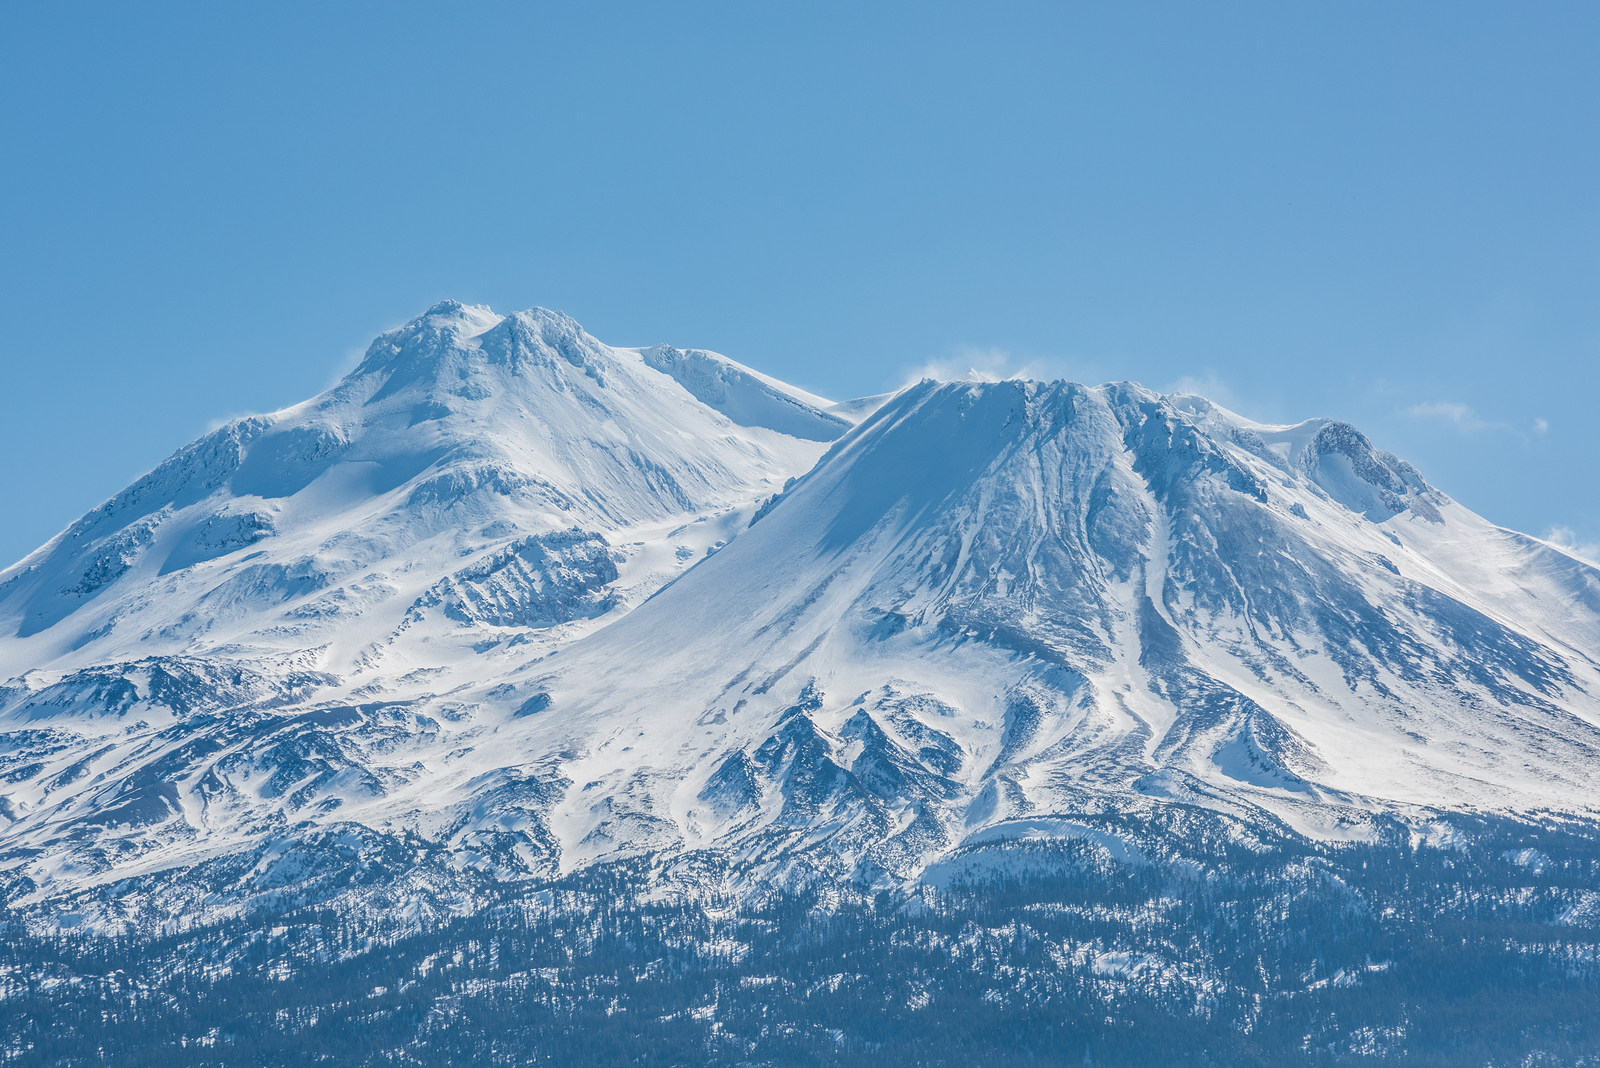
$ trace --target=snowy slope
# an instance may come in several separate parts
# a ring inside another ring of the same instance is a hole
[[[562,316],[442,306],[375,343],[363,365],[327,394],[281,414],[235,423],[200,441],[4,575],[5,664],[1,862],[20,905],[73,896],[103,925],[122,917],[205,916],[329,893],[353,870],[408,881],[417,898],[474,908],[476,880],[541,877],[612,859],[646,857],[664,873],[714,854],[762,878],[942,879],[955,859],[1016,837],[1081,835],[1083,813],[1194,804],[1320,838],[1365,838],[1398,821],[1420,837],[1448,835],[1450,812],[1554,810],[1593,819],[1600,754],[1600,572],[1550,545],[1490,525],[1430,487],[1415,470],[1335,420],[1265,427],[1191,396],[1164,397],[1130,384],[924,382],[893,396],[834,406],[707,352],[607,349]]]
[[[752,382],[724,412],[708,406],[638,351],[608,349],[563,315],[540,310],[505,317],[447,302],[374,342],[360,366],[328,393],[280,413],[237,420],[189,446],[0,577],[0,631],[17,637],[0,644],[0,677],[154,655],[284,656],[341,672],[384,660],[399,628],[414,629],[440,615],[489,628],[473,640],[489,640],[508,627],[569,622],[645,596],[722,535],[721,518],[773,493],[850,425],[713,354],[727,378]],[[555,583],[532,603],[512,610],[497,587],[532,582]],[[667,543],[666,533],[704,516],[696,535]],[[803,424],[805,441],[782,431]]]
[[[591,739],[567,774],[606,789],[555,808],[553,824],[569,862],[598,859],[616,848],[740,841],[754,854],[786,862],[827,835],[824,863],[869,864],[907,878],[949,849],[1066,813],[1171,800],[1275,818],[1314,836],[1367,836],[1374,814],[1400,815],[1425,828],[1439,811],[1555,809],[1593,814],[1600,770],[1600,573],[1556,549],[1483,522],[1345,425],[1317,419],[1290,429],[1255,426],[1196,398],[1163,398],[1135,386],[923,384],[902,394],[838,445],[745,534],[631,616],[573,648],[541,683],[562,715],[515,728],[531,750]],[[653,664],[650,676],[606,676],[616,660]],[[628,757],[611,740],[636,740]]]

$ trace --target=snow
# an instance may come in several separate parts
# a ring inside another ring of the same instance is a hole
[[[1600,571],[1554,546],[1486,523],[1342,422],[1260,425],[1191,395],[1165,397],[1130,383],[922,382],[892,395],[833,404],[701,349],[611,349],[556,312],[505,315],[447,302],[376,340],[357,370],[310,402],[220,427],[0,575],[1,772],[7,777],[0,864],[35,880],[33,900],[237,854],[256,858],[253,875],[216,899],[244,901],[261,881],[311,879],[315,836],[417,833],[443,847],[454,870],[525,879],[609,859],[715,848],[763,879],[859,874],[893,883],[969,869],[1021,839],[1086,836],[1082,813],[1191,803],[1323,839],[1361,838],[1388,817],[1433,836],[1449,811],[1561,811],[1593,817],[1600,762]]]
[[[641,527],[657,531],[750,505],[808,466],[823,446],[709,409],[631,350],[609,350],[564,317],[540,310],[506,317],[448,302],[375,342],[360,367],[327,394],[274,415],[237,421],[190,446],[6,574],[0,622],[23,639],[0,644],[0,676],[178,651],[304,649],[331,640],[324,664],[341,671],[368,645],[385,645],[410,606],[439,580],[501,551],[518,537],[579,527],[611,542],[625,558]],[[648,575],[632,567],[634,596],[645,596],[683,567],[675,558]]]
[[[742,426],[764,426],[805,440],[834,441],[853,425],[854,420],[834,413],[834,403],[746,368],[716,353],[699,350],[683,351],[664,345],[638,351],[647,365],[670,376],[697,399]]]

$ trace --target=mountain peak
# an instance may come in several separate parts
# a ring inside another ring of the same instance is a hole
[[[437,303],[399,328],[398,331],[446,331],[463,336],[474,336],[492,327],[504,318],[486,305],[468,305],[451,298]]]
[[[612,351],[586,332],[581,325],[565,313],[537,307],[500,316],[485,305],[471,306],[447,299],[397,329],[386,332],[373,342],[360,365],[342,381],[339,396],[373,390],[365,403],[372,403],[413,388],[480,399],[496,392],[492,382],[496,373],[518,373],[534,363],[552,367],[562,364],[581,369],[601,385],[605,379],[599,369]]]
[[[438,302],[419,315],[415,319],[462,317],[477,312],[493,314],[487,305],[468,305],[453,299],[446,299]]]
[[[168,870],[196,851],[268,848],[285,827],[420,828],[461,866],[529,879],[606,858],[705,846],[778,875],[803,852],[842,877],[903,880],[1024,820],[1098,806],[1147,811],[1170,802],[1234,812],[1260,826],[1366,828],[1426,806],[1590,805],[1600,733],[1597,572],[1473,517],[1348,424],[1323,417],[1284,427],[1253,422],[1200,398],[1122,382],[924,380],[893,395],[836,405],[704,349],[607,347],[568,315],[538,307],[506,315],[448,300],[376,340],[358,371],[306,404],[231,424],[187,447],[8,574],[0,609],[0,712],[39,748],[6,764],[0,839],[43,898],[93,879]]]
[[[483,305],[469,306],[454,300],[444,300],[401,326],[379,335],[369,346],[360,364],[345,378],[347,382],[367,377],[377,372],[407,364],[413,365],[437,359],[460,340],[481,334],[501,321],[502,317]]]
[[[805,403],[807,395],[708,353],[695,356],[718,369],[723,393],[707,402],[631,350],[607,347],[562,312],[537,307],[508,314],[446,300],[373,342],[363,363],[330,391],[277,413],[235,421],[186,447],[37,553],[0,588],[0,621],[29,647],[0,642],[0,665],[30,667],[62,659],[76,667],[107,658],[226,645],[298,649],[373,628],[355,643],[388,642],[406,609],[399,593],[421,595],[395,574],[453,573],[443,562],[501,550],[510,540],[581,527],[594,560],[562,566],[605,575],[608,540],[638,523],[683,522],[758,505],[852,425]],[[633,586],[649,591],[698,557],[666,552],[663,560],[634,570]],[[570,555],[577,550],[545,547],[526,553]]]

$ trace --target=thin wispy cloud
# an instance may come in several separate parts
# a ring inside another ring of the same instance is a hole
[[[1448,402],[1434,402],[1414,405],[1404,410],[1404,414],[1413,418],[1433,420],[1450,424],[1463,433],[1470,433],[1488,430],[1502,430],[1511,429],[1510,424],[1482,420],[1472,407],[1464,404]]]
[[[1429,420],[1452,426],[1459,432],[1465,434],[1493,431],[1514,433],[1526,441],[1530,435],[1535,437],[1545,435],[1551,427],[1545,418],[1536,418],[1524,429],[1507,422],[1483,419],[1470,405],[1452,402],[1431,402],[1413,405],[1402,410],[1401,414],[1416,419]]]
[[[951,356],[932,360],[908,370],[903,384],[908,385],[929,378],[942,382],[962,381],[993,382],[1017,379],[1028,380],[1052,380],[1065,378],[1083,381],[1083,376],[1075,374],[1066,361],[1050,358],[1036,358],[1024,361],[1005,349],[968,347],[959,349]]]
[[[1068,380],[1087,385],[1095,385],[1132,378],[1117,368],[1054,357],[1037,357],[1024,360],[1000,347],[962,347],[949,356],[928,361],[906,370],[902,387],[927,379],[943,382],[965,381],[978,382],[996,382],[1010,380]],[[1209,369],[1203,376],[1184,376],[1157,389],[1164,394],[1187,394],[1200,396],[1225,407],[1236,408],[1240,400],[1232,388]]]
[[[1236,408],[1238,400],[1232,389],[1222,380],[1211,371],[1202,377],[1187,376],[1182,377],[1161,391],[1168,394],[1187,394],[1199,396],[1227,408]]]
[[[1600,543],[1581,539],[1571,527],[1557,525],[1550,528],[1545,532],[1543,539],[1588,562],[1600,566]]]

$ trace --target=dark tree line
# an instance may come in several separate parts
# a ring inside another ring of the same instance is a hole
[[[737,900],[660,898],[626,865],[588,871],[548,887],[503,887],[501,900],[479,913],[417,931],[398,919],[313,909],[166,938],[34,937],[13,922],[0,935],[4,1059],[20,1065],[261,1066],[332,1064],[786,1065],[1151,1064],[1242,1065],[1575,1065],[1600,1061],[1600,845],[1588,830],[1484,821],[1467,848],[1415,848],[1403,828],[1381,843],[1342,847],[1236,840],[1210,824],[1203,832],[1117,817],[1083,817],[1142,845],[1145,860],[1121,863],[1089,839],[1010,843],[960,882],[910,893],[832,887]]]

